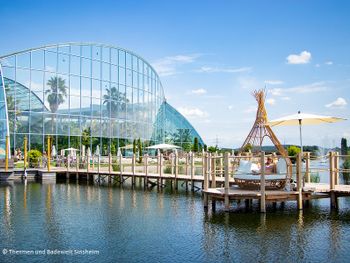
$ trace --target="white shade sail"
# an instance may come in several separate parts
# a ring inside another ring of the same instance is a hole
[[[158,144],[156,145],[151,146],[145,148],[147,149],[160,149],[164,150],[173,149],[181,149],[181,147],[175,145],[167,144]]]

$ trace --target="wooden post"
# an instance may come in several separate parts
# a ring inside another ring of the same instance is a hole
[[[207,161],[208,155],[207,153],[204,153],[203,168],[204,168],[203,170],[204,174],[203,172],[204,179],[203,184],[203,188],[205,191],[208,190],[208,172],[207,167],[208,159]]]
[[[335,152],[334,157],[334,184],[335,186],[338,185],[339,181],[339,152]]]
[[[190,152],[190,166],[191,172],[190,170],[191,182],[191,191],[194,191],[194,182],[193,178],[194,180],[195,170],[195,155],[193,151],[191,154]]]
[[[78,172],[79,168],[79,156],[77,153],[76,158],[76,172]]]
[[[86,157],[87,161],[87,173],[89,173],[90,167],[90,154],[89,151]]]
[[[188,173],[188,163],[189,153],[185,153],[185,174],[187,177]],[[187,180],[186,183],[187,185]]]
[[[330,183],[330,190],[334,190],[335,186],[334,175],[334,154],[333,152],[329,152],[329,167]]]
[[[9,142],[9,137],[10,136],[6,135],[5,144],[5,169],[6,173],[8,171],[9,157],[9,146],[8,148]]]
[[[302,190],[303,184],[302,167],[302,157],[301,153],[299,153],[297,154],[296,171],[297,183],[298,199],[298,203],[297,205],[299,210],[302,210],[303,208],[303,199]]]
[[[109,153],[108,157],[109,163],[108,161],[109,165],[108,167],[110,168],[108,168],[109,176],[111,174],[112,168],[112,157],[111,153]]]
[[[120,153],[119,158],[119,163],[120,175],[122,178],[123,171],[122,158],[123,158],[122,153]]]
[[[95,156],[97,155],[92,155],[92,168],[93,172],[95,168]]]
[[[329,161],[330,171],[330,191],[331,205],[331,209],[336,209],[338,205],[337,202],[337,197],[335,191],[334,193],[335,185],[335,161],[336,153],[332,152],[329,152]]]
[[[68,154],[67,157],[67,173],[69,171],[70,167],[70,154]]]
[[[225,191],[225,195],[224,199],[225,209],[228,210],[229,208],[229,153],[227,152],[225,152],[224,157],[224,167],[225,185],[224,189]]]
[[[175,154],[173,153],[170,154],[171,164],[171,175],[174,175],[174,169],[175,163],[174,165],[175,158]]]
[[[203,150],[202,155],[202,173],[203,177],[206,171],[206,152],[205,154]]]
[[[160,154],[159,163],[159,170],[160,184],[162,187],[163,181],[162,182],[163,171],[163,154]]]
[[[223,165],[223,161],[224,157],[222,153],[220,155],[219,168],[220,166],[219,170],[220,168],[220,176],[223,177],[224,176]]]
[[[148,154],[145,154],[144,157],[145,175],[144,186],[147,187],[148,181],[148,156],[149,158]]]
[[[311,182],[310,175],[310,152],[307,152],[305,153],[306,157],[306,172],[305,174],[306,182],[310,183]]]
[[[178,158],[178,154],[176,153],[174,154],[175,170],[175,181],[174,179],[175,187],[176,191],[178,188],[178,180],[177,182],[178,174],[178,163],[179,165]]]
[[[262,213],[266,213],[266,206],[265,197],[266,199],[265,192],[265,153],[263,150],[261,153],[261,159],[260,163],[261,169],[260,188],[261,199],[260,202],[260,212]]]
[[[98,165],[97,170],[98,168],[98,173],[100,173],[100,153],[98,156]]]
[[[51,153],[51,139],[49,135],[47,138],[47,149],[48,147],[47,152],[47,168],[48,172],[50,172],[50,168],[51,164],[50,165]]]
[[[27,166],[27,138],[25,135],[24,140],[24,168],[28,167]]]
[[[211,166],[211,177],[212,175],[211,182],[211,186],[212,188],[216,188],[216,159],[217,155],[215,153],[212,159]]]

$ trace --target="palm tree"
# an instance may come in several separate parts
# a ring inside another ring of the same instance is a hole
[[[65,80],[60,77],[52,77],[48,80],[47,84],[50,88],[45,90],[45,94],[48,94],[47,99],[51,112],[54,113],[58,111],[59,105],[60,105],[66,100],[64,100],[67,96],[67,91],[68,87],[65,84]]]
[[[116,88],[117,87],[111,87],[110,89],[106,88],[107,95],[106,93],[103,97],[103,100],[104,98],[103,104],[105,104],[107,108],[107,110],[111,117],[116,117],[117,115],[118,110],[125,110],[126,106],[126,102],[127,104],[129,102],[124,93],[119,92]]]
[[[49,88],[45,90],[45,95],[48,94],[47,99],[50,109],[52,113],[56,113],[60,105],[64,102],[66,97],[67,97],[67,90],[68,88],[65,83],[65,80],[60,77],[55,76],[57,77],[52,77],[48,80],[47,85]],[[53,128],[54,116],[53,114],[51,117],[51,127],[53,133]]]

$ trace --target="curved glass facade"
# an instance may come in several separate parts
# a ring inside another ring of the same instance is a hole
[[[165,143],[174,144],[180,146],[186,150],[190,150],[194,140],[194,138],[198,138],[198,142],[204,147],[204,143],[201,137],[191,124],[190,124],[186,118],[173,107],[165,101],[161,104],[156,120],[158,127],[161,127],[157,134],[152,135],[155,140],[164,140]]]
[[[51,135],[58,150],[65,148],[72,147],[79,149],[84,145],[94,151],[98,145],[102,155],[110,152],[115,153],[117,148],[131,143],[137,138],[152,144],[164,142],[165,138],[163,122],[157,121],[157,116],[165,100],[162,85],[156,72],[145,60],[131,52],[120,48],[97,44],[68,43],[49,46],[24,51],[0,57],[0,73],[2,77],[0,89],[0,148],[6,134],[10,133],[10,142],[12,153],[18,148],[23,148],[24,136],[28,138],[29,148],[44,150],[47,135]]]

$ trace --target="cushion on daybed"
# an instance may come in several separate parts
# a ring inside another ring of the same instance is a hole
[[[280,158],[277,163],[276,166],[276,170],[277,174],[286,174],[287,172],[287,167],[286,160],[282,158]]]
[[[252,163],[248,161],[244,160],[240,160],[240,163],[238,168],[238,172],[244,174],[249,174],[251,173],[251,169]]]

